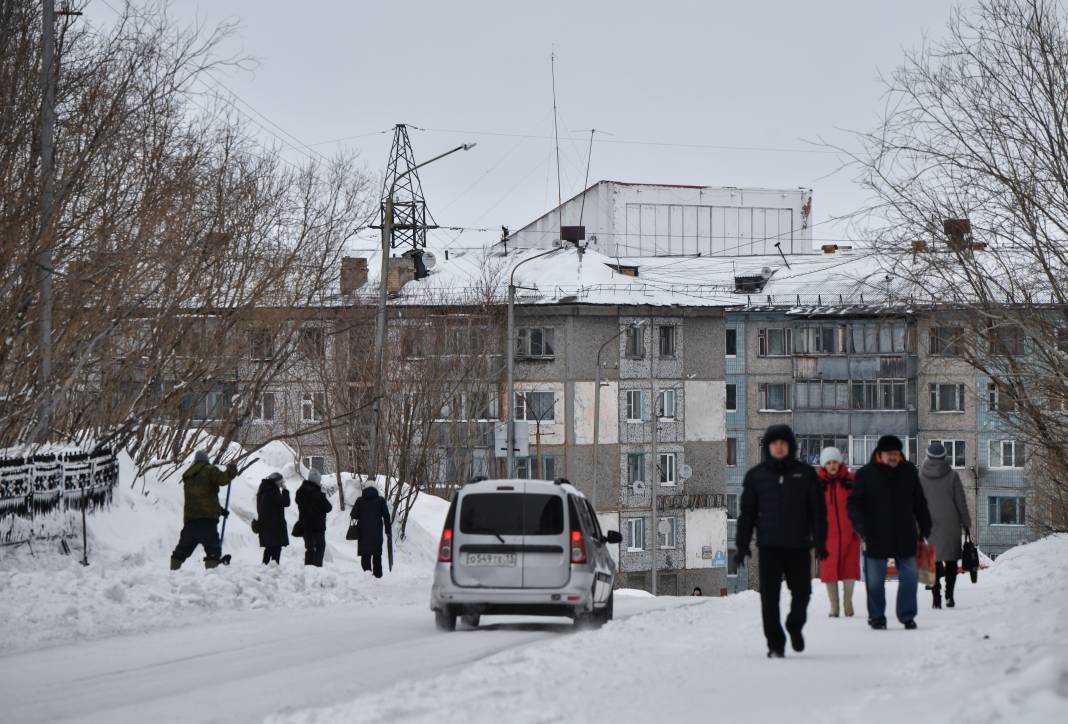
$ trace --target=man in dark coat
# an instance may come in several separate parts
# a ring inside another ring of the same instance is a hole
[[[321,488],[321,475],[317,470],[311,469],[306,480],[301,485],[296,494],[296,502],[299,514],[299,522],[305,545],[305,565],[322,567],[326,548],[325,536],[327,515],[333,506]]]
[[[210,463],[207,452],[202,450],[196,452],[193,464],[183,473],[182,482],[184,489],[184,523],[177,546],[172,553],[170,564],[171,570],[177,570],[199,545],[203,546],[205,553],[204,563],[206,568],[215,568],[221,563],[221,543],[217,527],[220,516],[229,515],[218,502],[219,489],[228,485],[238,474],[237,466],[231,463],[224,472]]]
[[[275,472],[262,480],[256,497],[259,543],[264,548],[263,564],[267,566],[272,560],[280,565],[281,549],[289,544],[287,523],[285,518],[284,509],[290,505],[290,495],[281,474]]]
[[[812,564],[810,551],[814,548],[820,561],[826,558],[827,519],[824,498],[814,469],[796,459],[797,444],[791,428],[786,425],[773,425],[767,429],[762,441],[764,461],[749,470],[744,479],[736,537],[738,549],[735,562],[742,566],[747,555],[754,527],[757,532],[758,558],[763,624],[770,659],[784,657],[786,638],[780,620],[780,599],[781,585],[784,578],[791,593],[791,604],[786,624],[792,647],[799,652],[804,650],[803,628],[811,593]]]
[[[368,486],[363,490],[362,494],[353,507],[351,517],[357,521],[359,529],[358,542],[358,551],[364,571],[372,571],[376,578],[382,578],[383,529],[386,536],[391,536],[391,519],[387,504],[374,486]]]
[[[917,540],[930,537],[932,523],[922,486],[915,466],[904,458],[902,441],[892,434],[879,439],[871,461],[857,472],[853,490],[847,499],[847,511],[854,528],[864,542],[864,567],[870,626],[874,629],[886,629],[885,578],[889,559],[894,557],[899,575],[896,615],[906,629],[916,629],[918,572],[916,558]]]

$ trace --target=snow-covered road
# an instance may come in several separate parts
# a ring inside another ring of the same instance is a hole
[[[192,621],[182,627],[26,651],[0,657],[0,698],[4,722],[183,722],[258,722],[270,714],[345,702],[376,691],[431,678],[494,654],[572,633],[569,620],[495,619],[477,631],[445,635],[436,631],[426,601],[395,606],[385,602],[371,610],[364,606],[333,606],[302,610],[270,610],[218,615],[205,614],[201,622]],[[616,607],[620,617],[660,607],[678,605],[687,601],[621,597]],[[409,601],[427,599],[427,590],[394,591],[395,596]]]

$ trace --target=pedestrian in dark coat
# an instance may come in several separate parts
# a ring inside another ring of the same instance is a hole
[[[935,441],[928,446],[926,458],[919,471],[920,479],[932,518],[932,531],[928,541],[934,546],[936,558],[936,580],[932,592],[934,608],[941,608],[941,579],[945,576],[946,586],[945,593],[946,607],[955,607],[955,585],[962,548],[961,544],[962,532],[969,532],[970,516],[962,482],[957,472],[951,468],[946,459],[946,449],[942,443]]]
[[[290,505],[290,495],[281,474],[275,472],[262,480],[257,493],[257,514],[259,543],[264,548],[263,564],[267,565],[271,560],[280,564],[281,549],[289,544],[289,539],[284,509]]]
[[[864,569],[868,600],[869,624],[874,629],[886,629],[885,581],[889,558],[894,558],[899,576],[896,610],[898,620],[908,629],[916,629],[918,572],[916,558],[918,540],[927,538],[931,532],[931,519],[916,467],[904,459],[902,442],[897,436],[887,435],[879,439],[871,461],[856,473],[854,488],[847,501],[847,511],[853,526],[864,542]]]
[[[206,568],[216,568],[222,561],[221,543],[218,530],[219,517],[229,514],[219,503],[219,489],[228,485],[238,474],[237,466],[232,463],[223,471],[211,464],[206,451],[197,451],[192,465],[183,473],[182,482],[184,489],[184,522],[179,541],[171,556],[170,565],[171,570],[177,570],[199,545],[203,546],[205,553],[204,563]]]
[[[311,469],[307,478],[296,492],[296,503],[299,513],[299,520],[305,545],[305,565],[322,567],[326,547],[325,536],[327,516],[333,506],[321,488],[321,475],[317,470]]]
[[[844,463],[841,451],[834,447],[827,447],[821,451],[818,473],[826,505],[828,520],[827,548],[829,556],[819,564],[819,574],[827,589],[831,606],[830,617],[838,617],[840,612],[839,595],[839,582],[842,583],[842,606],[846,617],[853,616],[853,590],[855,581],[860,580],[860,539],[854,530],[847,513],[846,502],[853,485],[854,476]]]
[[[781,585],[784,578],[791,593],[791,605],[785,628],[795,652],[804,650],[802,630],[807,617],[807,607],[811,594],[811,549],[815,549],[820,560],[826,559],[827,520],[824,500],[814,468],[796,459],[797,446],[793,432],[788,425],[773,425],[767,429],[762,442],[764,461],[748,471],[744,479],[736,537],[738,550],[734,561],[741,566],[748,554],[752,533],[756,528],[763,625],[770,659],[784,656],[786,637],[780,619],[780,599]]]
[[[391,537],[391,518],[387,503],[379,494],[378,490],[372,486],[367,486],[352,508],[351,517],[357,521],[359,530],[358,539],[358,552],[363,570],[372,571],[375,578],[382,578],[382,555],[384,534]]]

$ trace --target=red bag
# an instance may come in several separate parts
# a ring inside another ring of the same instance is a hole
[[[919,584],[927,586],[934,586],[936,579],[936,553],[934,545],[925,542],[921,540],[917,542],[917,552],[916,559],[918,571],[918,580]]]

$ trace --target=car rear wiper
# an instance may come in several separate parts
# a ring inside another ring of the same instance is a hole
[[[489,534],[493,535],[498,538],[501,543],[506,543],[502,536],[496,531],[488,528],[476,528],[472,529],[466,530],[464,532],[480,534]]]

